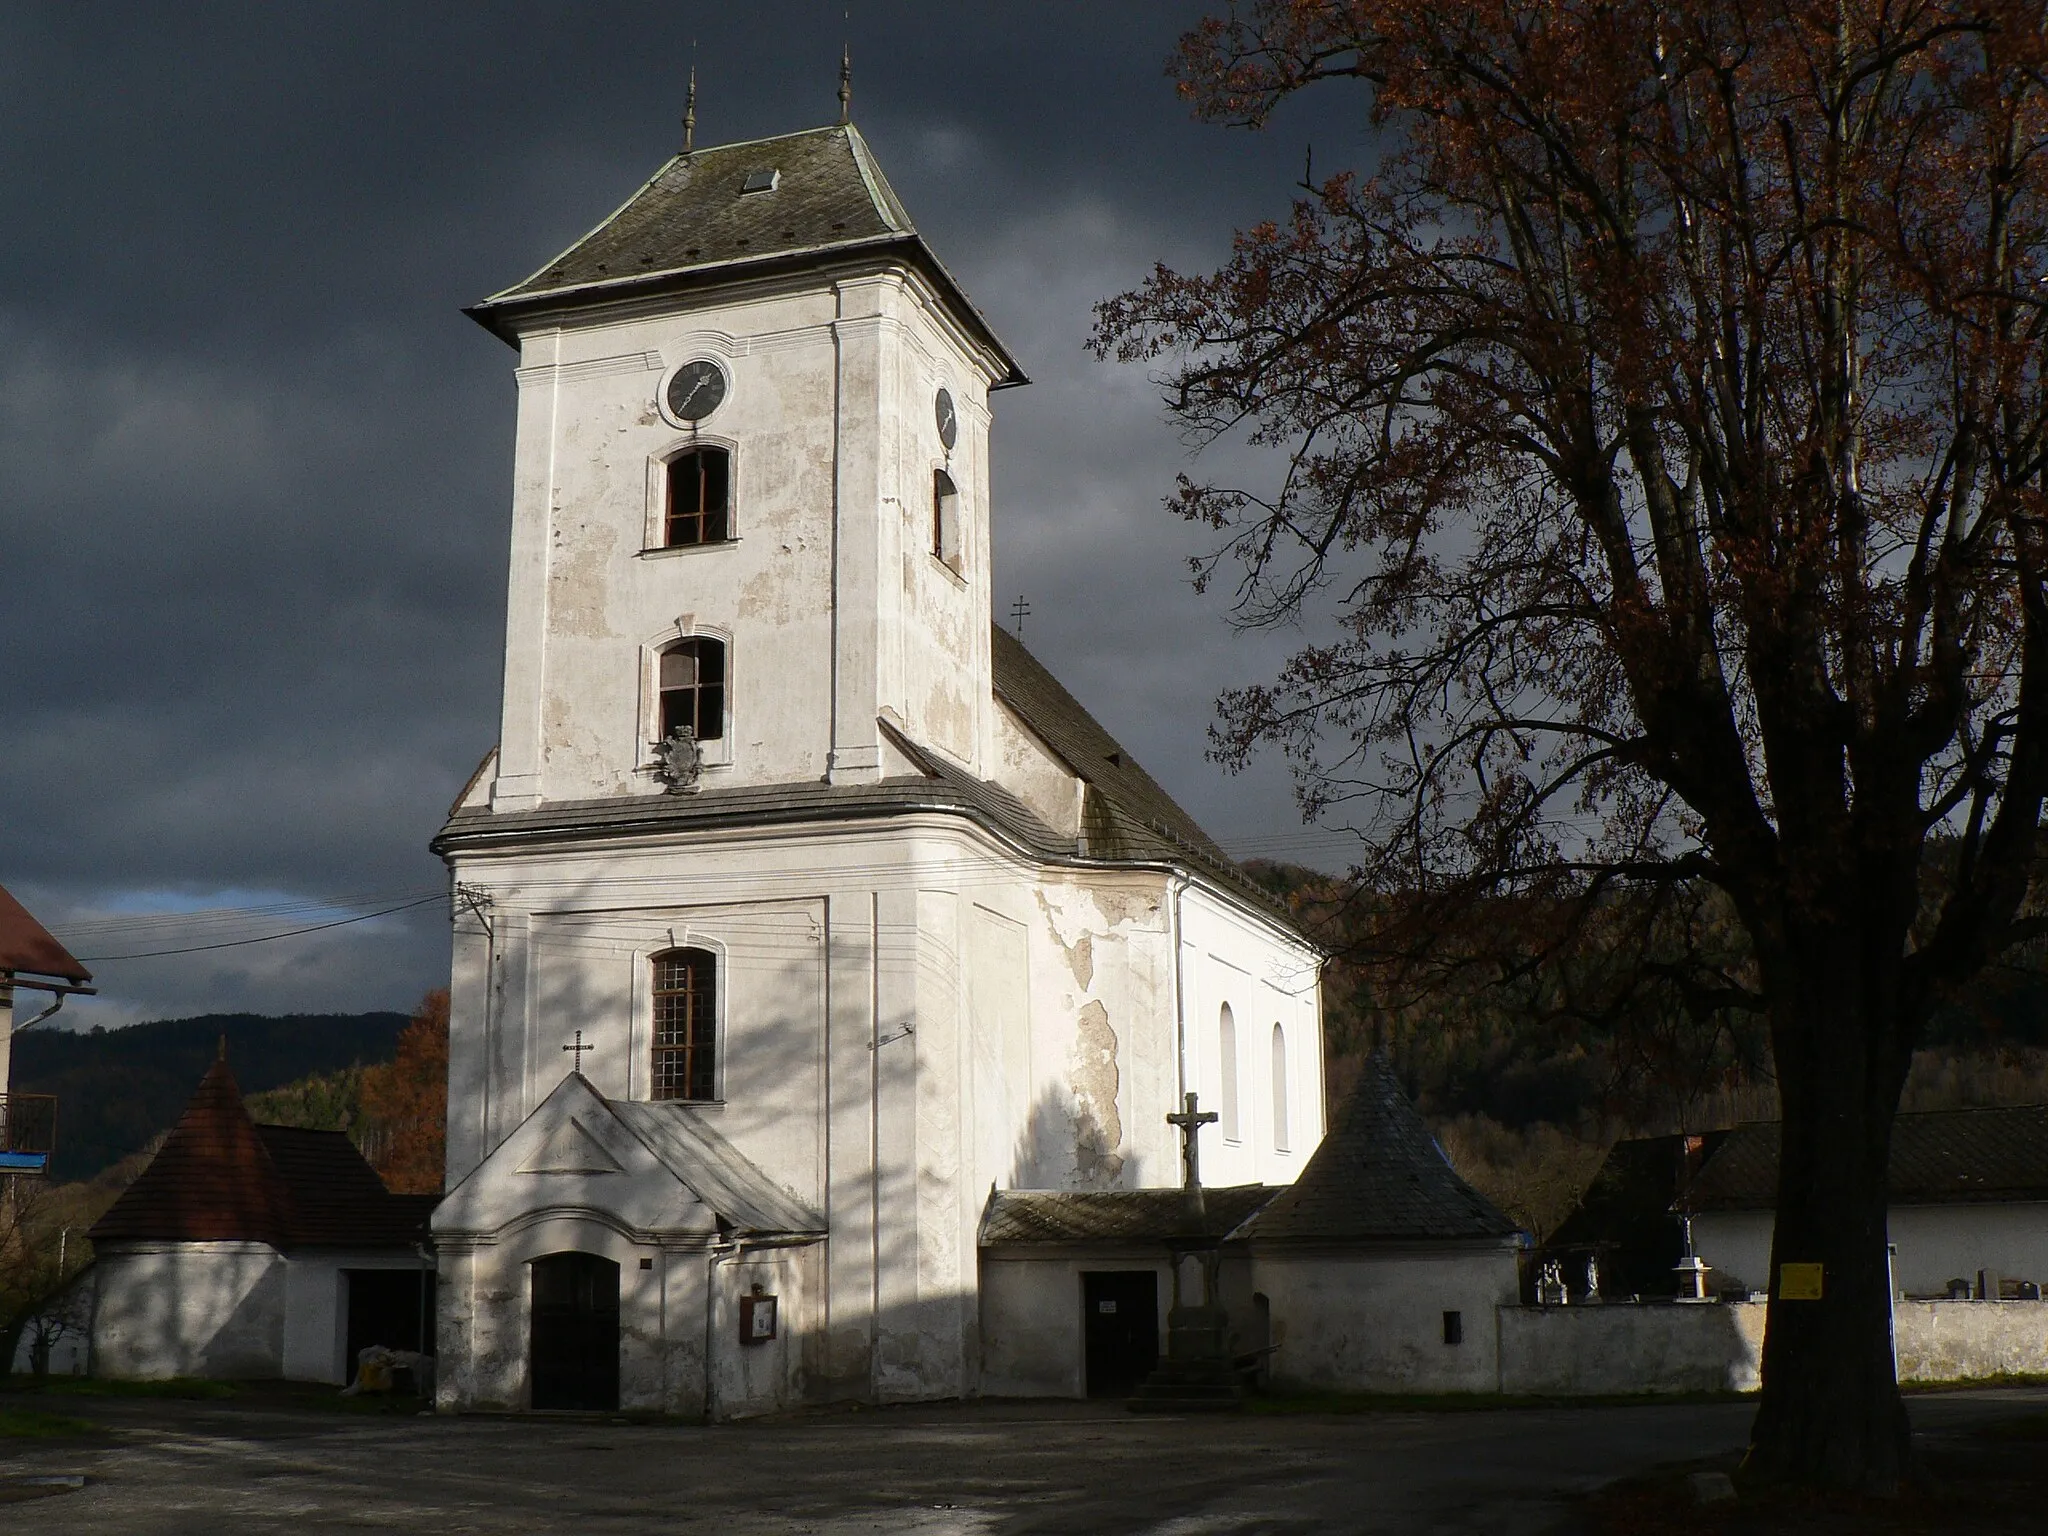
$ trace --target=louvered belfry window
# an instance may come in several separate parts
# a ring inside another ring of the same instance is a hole
[[[652,1097],[657,1100],[710,1100],[716,1098],[716,957],[706,950],[685,948],[664,952],[653,957],[653,992]]]

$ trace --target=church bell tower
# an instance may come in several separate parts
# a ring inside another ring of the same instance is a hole
[[[592,232],[530,277],[468,311],[520,353],[502,730],[490,807],[530,812],[551,804],[776,784],[871,781],[895,770],[891,729],[985,777],[996,726],[990,686],[989,392],[1025,381],[1011,357],[920,236],[856,129],[846,125],[678,154]]]

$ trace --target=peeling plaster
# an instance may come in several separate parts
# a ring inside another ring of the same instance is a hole
[[[1113,1185],[1121,1174],[1124,1159],[1115,1151],[1122,1143],[1122,1126],[1118,1103],[1121,1076],[1118,1063],[1119,1040],[1111,1026],[1105,1005],[1098,1000],[1089,1002],[1079,1013],[1077,1037],[1071,1060],[1070,1085],[1077,1109],[1074,1117],[1076,1171],[1084,1182],[1093,1185]]]

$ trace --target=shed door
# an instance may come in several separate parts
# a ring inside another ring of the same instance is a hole
[[[1158,1359],[1158,1279],[1153,1271],[1083,1272],[1084,1333],[1087,1393],[1092,1397],[1129,1395],[1155,1369]]]
[[[576,1251],[545,1256],[533,1262],[530,1348],[531,1406],[537,1409],[616,1410],[619,1394],[619,1266],[600,1256]]]

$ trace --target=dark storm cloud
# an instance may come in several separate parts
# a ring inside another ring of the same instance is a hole
[[[0,537],[9,579],[0,621],[8,750],[0,755],[0,876],[85,954],[153,947],[143,931],[90,926],[112,911],[432,891],[442,878],[424,843],[495,732],[509,492],[512,355],[457,310],[528,273],[613,209],[672,150],[693,37],[698,42],[700,144],[785,132],[833,117],[841,5],[16,6],[0,15],[0,183],[10,237],[0,244]],[[1090,306],[1163,259],[1197,265],[1221,254],[1231,226],[1282,210],[1309,128],[1340,155],[1355,131],[1341,116],[1248,136],[1190,124],[1162,68],[1196,5],[857,5],[855,115],[923,230],[1038,381],[999,400],[995,450],[998,606],[1029,596],[1028,640],[1188,805],[1227,840],[1284,833],[1294,821],[1277,770],[1227,782],[1200,755],[1215,690],[1268,672],[1289,637],[1238,637],[1184,582],[1188,537],[1158,506],[1184,456],[1143,376],[1084,356]],[[315,1008],[403,1005],[445,969],[445,921],[429,908],[290,942],[99,966],[108,996],[77,1013],[109,1021],[218,1007]]]

